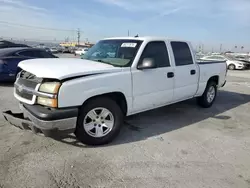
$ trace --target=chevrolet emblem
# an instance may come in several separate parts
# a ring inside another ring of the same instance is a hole
[[[24,88],[23,89],[23,85],[19,85],[21,86],[17,86],[19,87],[17,88],[20,93],[22,92]]]

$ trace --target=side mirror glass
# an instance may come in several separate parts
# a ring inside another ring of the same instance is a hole
[[[143,62],[139,65],[138,66],[139,71],[140,70],[147,69],[152,69],[157,68],[157,66],[155,60],[152,58],[145,58],[141,61]]]

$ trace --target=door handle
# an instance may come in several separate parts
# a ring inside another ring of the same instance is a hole
[[[195,70],[191,70],[190,73],[192,75],[196,74],[196,71]]]
[[[174,73],[172,72],[168,72],[167,75],[168,78],[173,78],[174,77]]]

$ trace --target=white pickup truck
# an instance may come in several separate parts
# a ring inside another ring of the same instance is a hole
[[[83,59],[64,58],[54,59],[37,59],[22,61],[18,66],[23,70],[19,73],[15,83],[14,92],[15,98],[20,101],[20,107],[23,114],[13,114],[10,110],[3,113],[6,119],[13,124],[24,129],[32,129],[34,133],[41,132],[48,136],[65,132],[70,133],[74,133],[79,140],[85,144],[92,145],[96,145],[105,144],[112,141],[118,134],[123,124],[124,117],[192,98],[196,97],[198,102],[201,106],[206,108],[211,106],[216,98],[217,88],[224,86],[226,82],[227,67],[225,62],[213,61],[197,63],[190,43],[182,41],[156,37],[126,37],[124,38],[109,38],[100,41],[95,45],[84,55]]]

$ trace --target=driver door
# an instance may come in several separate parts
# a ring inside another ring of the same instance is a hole
[[[149,42],[146,46],[144,50],[138,63],[139,66],[145,58],[149,58],[153,59],[156,63],[157,67],[152,69],[138,70],[139,69],[132,70],[133,92],[133,111],[138,112],[143,111],[164,105],[172,102],[173,98],[174,86],[174,68],[170,64],[169,55],[165,41],[155,41],[153,42]]]

